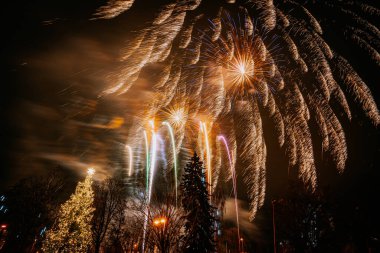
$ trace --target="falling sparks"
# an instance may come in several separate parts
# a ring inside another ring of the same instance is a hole
[[[149,184],[149,188],[148,199],[148,203],[150,203],[152,194],[152,190],[154,175],[155,174],[157,150],[157,138],[156,133],[152,131],[152,135],[151,154],[151,161],[150,165]]]
[[[345,133],[341,121],[344,117],[349,121],[353,117],[349,101],[355,101],[376,126],[380,124],[379,110],[368,86],[350,62],[350,57],[334,45],[328,43],[326,31],[338,31],[335,35],[348,42],[362,54],[366,64],[376,67],[380,65],[377,41],[380,37],[379,29],[362,14],[379,15],[375,8],[367,4],[355,3],[362,10],[357,13],[352,2],[336,1],[303,2],[299,1],[232,1],[228,4],[215,4],[215,9],[200,8],[205,1],[174,2],[161,6],[152,22],[145,26],[122,48],[118,67],[107,76],[108,85],[102,94],[109,96],[119,95],[130,91],[139,80],[144,78],[141,73],[155,63],[161,70],[150,90],[155,94],[145,116],[141,119],[144,123],[162,111],[166,112],[164,118],[175,130],[176,151],[194,149],[197,136],[189,127],[200,119],[207,118],[207,124],[201,123],[206,162],[207,180],[212,185],[212,169],[215,169],[215,181],[221,166],[215,166],[212,151],[216,143],[209,137],[219,135],[217,126],[226,121],[231,122],[222,131],[235,132],[227,138],[238,150],[239,161],[243,166],[234,170],[241,170],[250,200],[251,219],[264,202],[266,189],[266,170],[267,148],[262,120],[267,117],[274,126],[274,133],[267,134],[276,136],[279,145],[284,149],[290,165],[285,170],[293,169],[298,172],[298,177],[313,191],[318,187],[317,182],[318,169],[316,165],[313,144],[318,141],[311,133],[310,124],[316,122],[317,129],[322,139],[323,152],[328,152],[339,172],[343,173],[348,154]],[[133,12],[132,1],[109,1],[107,5],[99,8],[95,14],[96,18],[112,18],[124,12]],[[156,160],[153,148],[156,136],[151,130],[149,147],[148,133],[144,132],[146,155],[147,186],[151,187],[149,180]],[[170,107],[180,101],[182,106]],[[334,29],[339,25],[344,29]],[[340,20],[337,16],[346,17]]]
[[[132,148],[128,145],[126,145],[126,148],[128,152],[128,156],[129,160],[128,165],[128,176],[131,177],[133,170],[133,153]]]
[[[146,189],[146,194],[148,194],[149,190],[150,174],[149,169],[150,171],[150,162],[149,147],[149,143],[147,133],[144,129],[144,134],[145,146],[146,162],[145,161],[146,173],[146,185],[145,183]]]
[[[110,19],[115,17],[127,10],[131,7],[134,2],[134,0],[110,0],[105,6],[101,6],[94,15],[96,18],[101,19]]]
[[[220,135],[216,137],[218,138],[218,140],[222,141],[225,146],[229,162],[229,165],[231,173],[231,177],[233,184],[234,197],[235,211],[236,215],[236,219],[238,234],[238,243],[240,249],[240,242],[239,244],[240,236],[240,231],[239,216],[238,203],[237,192],[236,177],[236,173],[235,168],[233,165],[229,147],[227,141],[225,137],[221,135]]]
[[[206,152],[206,175],[206,179],[208,184],[209,190],[209,194],[213,193],[212,192],[212,178],[211,155],[211,151],[209,142],[209,138],[208,131],[206,125],[206,123],[201,121],[200,123],[200,127],[201,131],[202,132],[204,137],[204,141]]]
[[[175,193],[176,205],[177,207],[178,195],[178,177],[177,158],[177,153],[176,148],[175,139],[172,127],[170,125],[168,122],[163,122],[163,125],[165,125],[168,127],[171,140],[172,146],[173,159],[174,171]]]

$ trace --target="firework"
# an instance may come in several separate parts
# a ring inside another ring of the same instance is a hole
[[[172,106],[165,110],[164,114],[168,121],[172,125],[176,128],[180,128],[181,127],[186,123],[188,116],[187,110],[183,107]]]
[[[133,153],[132,148],[128,145],[125,146],[128,152],[129,161],[128,166],[128,176],[130,177],[132,175],[133,167]]]
[[[145,149],[146,157],[145,168],[146,166],[146,185],[145,183],[146,189],[146,194],[148,194],[149,190],[150,175],[149,171],[150,167],[149,144],[149,143],[146,131],[144,130]]]
[[[155,131],[154,121],[150,119],[149,123],[151,128],[151,147],[150,154],[149,159],[150,157],[149,163],[149,170],[147,170],[147,176],[149,171],[148,188],[148,204],[150,203],[152,194],[152,190],[154,175],[155,174],[157,151],[157,134]]]
[[[150,202],[152,193],[153,180],[155,171],[156,160],[157,142],[157,138],[156,133],[153,132],[152,135],[152,139],[151,158],[149,184],[149,189],[148,202]]]
[[[361,54],[362,65],[378,69],[380,63],[379,50],[380,30],[370,21],[380,17],[380,10],[364,2],[324,1],[251,1],[232,1],[228,3],[213,3],[198,1],[174,1],[159,7],[157,15],[122,48],[117,68],[105,77],[109,85],[103,94],[111,96],[126,93],[142,78],[142,71],[153,64],[159,65],[160,71],[151,89],[155,94],[142,122],[182,100],[187,107],[184,118],[181,111],[169,111],[172,116],[165,119],[176,129],[178,152],[195,148],[196,135],[188,131],[189,122],[207,119],[207,129],[205,123],[201,123],[206,154],[207,181],[211,183],[211,168],[218,169],[211,158],[215,142],[209,137],[218,135],[217,126],[226,121],[230,122],[223,132],[232,132],[228,139],[238,154],[242,172],[250,200],[251,219],[263,204],[266,190],[266,143],[262,121],[263,117],[268,118],[274,126],[278,144],[284,148],[289,161],[288,169],[297,170],[298,176],[313,192],[317,187],[317,170],[313,145],[317,141],[312,135],[310,129],[311,122],[315,122],[321,138],[323,152],[328,152],[340,174],[344,171],[347,155],[346,137],[340,120],[345,117],[348,121],[352,119],[350,102],[358,104],[377,127],[380,123],[380,114],[370,90],[358,71],[350,64],[351,52],[346,52],[339,45],[327,43],[332,34]],[[106,6],[99,8],[95,15],[97,19],[114,17],[127,10],[126,15],[133,10],[133,1],[116,1],[112,0]],[[149,158],[147,153],[147,172],[149,165]],[[190,119],[187,112],[191,112]]]
[[[206,179],[208,183],[209,187],[209,192],[211,195],[212,191],[212,176],[211,157],[211,151],[209,141],[209,137],[207,129],[206,124],[205,122],[200,122],[201,132],[202,132],[204,136],[204,140],[206,151],[206,159],[207,163],[206,168]]]
[[[174,135],[173,130],[168,122],[163,122],[162,124],[167,126],[169,130],[171,140],[172,144],[173,159],[174,171],[175,192],[176,200],[176,205],[177,207],[178,191],[177,193],[178,187],[178,175],[177,160],[175,139]]]
[[[236,174],[235,169],[233,165],[231,156],[227,141],[225,137],[221,135],[217,136],[217,138],[224,143],[226,150],[229,162],[231,174],[232,182],[233,182],[234,200],[236,216],[237,227],[238,233],[238,244],[240,249],[240,233],[239,216],[237,198],[237,193],[236,178]]]

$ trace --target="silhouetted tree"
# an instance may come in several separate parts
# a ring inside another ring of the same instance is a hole
[[[94,200],[94,208],[95,206],[94,216],[92,222],[92,233],[95,253],[98,253],[103,242],[109,230],[112,220],[116,218],[118,212],[124,213],[122,209],[126,207],[125,203],[126,199],[126,188],[122,179],[117,177],[112,177],[114,178],[109,178],[104,181],[100,182],[94,184],[94,191],[95,195]]]
[[[8,226],[8,231],[7,240],[2,252],[33,252],[39,243],[45,227],[54,221],[59,204],[61,191],[64,185],[64,177],[56,170],[51,170],[46,176],[35,176],[24,179],[20,181],[9,190],[5,195],[5,204],[7,211],[4,218]]]
[[[111,222],[110,226],[110,230],[107,237],[107,246],[114,252],[137,252],[141,245],[142,232],[144,227],[144,212],[145,206],[144,202],[137,198],[130,198],[124,202],[124,206],[119,206],[115,216]]]
[[[170,201],[168,197],[165,204],[160,204],[160,205],[151,207],[145,214],[147,218],[146,235],[146,248],[152,249],[156,248],[162,253],[176,252],[180,252],[180,248],[184,234],[183,233],[184,224],[183,213],[181,209],[177,209],[174,205],[174,201]]]
[[[184,170],[184,173],[181,184],[182,194],[182,204],[185,214],[185,228],[186,232],[185,241],[183,252],[215,252],[215,243],[213,238],[214,230],[214,215],[215,208],[210,204],[209,195],[207,191],[207,184],[205,176],[205,170],[202,165],[202,162],[195,152],[191,160],[187,164]]]
[[[127,250],[133,248],[133,238],[135,232],[137,236],[141,231],[133,231],[133,227],[135,226],[137,222],[131,219],[128,219],[126,215],[126,210],[129,211],[126,202],[124,206],[118,206],[117,209],[116,214],[112,220],[109,226],[109,230],[107,238],[107,247],[112,248],[113,252],[129,252],[132,250]],[[129,224],[129,220],[131,223]]]
[[[312,192],[305,188],[304,184],[297,182],[291,182],[288,192],[283,198],[273,201],[274,216],[276,224],[277,241],[286,252],[335,252],[327,243],[333,241],[334,231],[334,220],[324,196],[321,192]]]

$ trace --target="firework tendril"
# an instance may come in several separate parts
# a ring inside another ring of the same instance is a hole
[[[242,166],[235,171],[243,175],[250,201],[251,220],[264,202],[266,189],[266,169],[267,149],[262,118],[269,118],[274,126],[275,132],[279,146],[284,147],[291,168],[296,168],[300,179],[313,191],[317,188],[317,172],[311,127],[311,122],[315,122],[321,138],[323,152],[328,152],[340,174],[344,171],[347,155],[346,137],[341,122],[343,117],[351,121],[352,115],[349,100],[357,104],[376,127],[380,122],[380,114],[369,88],[350,61],[350,56],[336,44],[330,44],[326,38],[333,32],[344,43],[348,43],[366,58],[366,62],[378,70],[380,65],[380,29],[370,22],[379,18],[380,10],[364,2],[342,1],[321,1],[315,2],[272,0],[214,2],[197,0],[189,1],[183,0],[164,5],[157,9],[157,15],[131,39],[122,48],[117,68],[107,76],[109,86],[104,89],[104,95],[113,96],[127,93],[142,76],[143,70],[154,64],[161,68],[151,88],[155,95],[148,107],[143,122],[155,117],[159,113],[179,104],[187,109],[183,122],[177,127],[175,135],[178,153],[193,149],[197,136],[192,130],[195,121],[207,122],[210,136],[222,134],[233,144],[231,148]],[[134,1],[111,1],[94,13],[94,22],[133,12]],[[212,166],[215,181],[222,166],[215,157],[209,157],[208,166]],[[211,150],[216,150],[216,140],[209,143]]]

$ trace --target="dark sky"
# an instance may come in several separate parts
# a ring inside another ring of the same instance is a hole
[[[23,176],[39,170],[43,170],[54,165],[40,159],[30,158],[30,156],[46,157],[46,153],[71,153],[65,152],[81,144],[74,143],[77,134],[92,135],[96,133],[78,133],[67,124],[67,120],[80,114],[81,119],[94,116],[94,105],[100,103],[97,97],[104,87],[100,85],[97,76],[111,68],[118,50],[114,48],[115,37],[120,33],[127,34],[128,30],[120,27],[120,21],[93,22],[89,20],[92,14],[101,3],[94,1],[83,2],[79,4],[75,1],[60,1],[53,3],[46,1],[38,1],[33,3],[25,1],[24,3],[10,3],[4,9],[3,24],[7,24],[6,29],[7,38],[2,48],[3,54],[5,79],[2,103],[3,153],[1,182],[13,181],[15,177]],[[68,156],[53,159],[69,160],[73,157]],[[110,119],[103,119],[105,125]],[[107,106],[102,107],[105,111]]]
[[[36,173],[41,173],[58,165],[65,167],[81,167],[74,153],[89,143],[81,143],[78,139],[92,140],[94,148],[84,148],[90,152],[98,152],[97,159],[104,160],[119,147],[121,130],[116,133],[100,128],[84,129],[76,124],[71,124],[73,119],[79,117],[84,122],[94,117],[99,117],[99,125],[106,125],[115,117],[120,116],[120,111],[128,115],[128,109],[123,105],[123,101],[109,101],[105,99],[98,99],[98,95],[106,86],[99,77],[113,67],[121,43],[126,40],[133,31],[143,26],[153,16],[155,5],[149,8],[141,3],[135,5],[130,13],[111,20],[93,21],[89,20],[94,10],[101,5],[102,1],[30,1],[18,2],[10,1],[3,9],[2,56],[4,73],[2,82],[1,101],[1,171],[0,178],[1,190],[13,183],[18,178]],[[315,155],[319,169],[320,186],[329,186],[340,196],[357,194],[356,198],[367,202],[369,206],[378,197],[379,163],[380,150],[379,141],[379,132],[363,114],[354,101],[349,101],[354,115],[352,121],[341,120],[346,133],[349,156],[345,173],[339,177],[329,157],[321,157],[320,146],[316,145]],[[267,130],[268,148],[268,179],[269,195],[275,196],[281,193],[287,182],[287,171],[278,169],[279,165],[287,163],[283,150],[275,145],[272,137]],[[378,85],[380,81],[379,74],[375,70],[355,63],[362,56],[358,53],[352,52],[350,61],[362,76],[368,81],[376,101],[380,101]],[[330,34],[329,43],[334,44],[340,43]],[[342,45],[339,50],[350,51],[348,45]],[[264,122],[264,126],[269,129],[274,127]],[[107,167],[99,173],[107,174]],[[56,161],[61,159],[62,163],[57,165]]]

